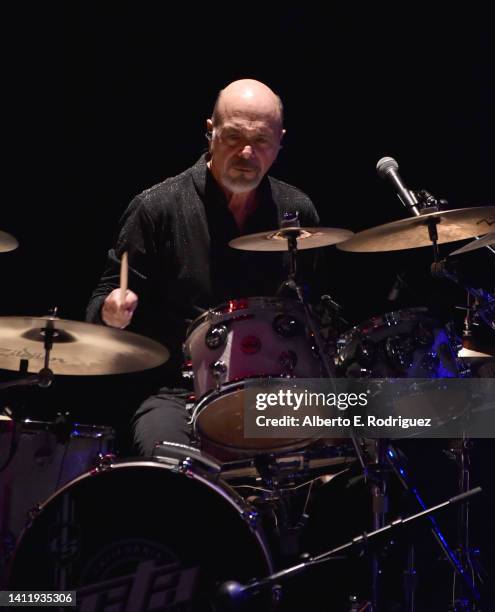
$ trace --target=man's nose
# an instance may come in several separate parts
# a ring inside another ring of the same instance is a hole
[[[250,144],[245,144],[240,152],[240,156],[244,159],[248,159],[252,157],[253,155],[253,149],[251,145]]]

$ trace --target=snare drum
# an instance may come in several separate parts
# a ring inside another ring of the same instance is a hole
[[[9,569],[8,588],[19,590],[76,590],[78,610],[176,610],[209,611],[217,608],[213,604],[219,583],[229,580],[244,581],[270,573],[273,568],[257,512],[219,478],[220,467],[194,449],[181,445],[165,444],[156,446],[154,459],[115,462],[81,476],[64,487],[44,503],[31,525],[23,533]],[[271,594],[265,592],[246,609],[270,610]]]

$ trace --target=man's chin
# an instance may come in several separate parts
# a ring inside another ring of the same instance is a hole
[[[225,188],[234,193],[238,194],[248,192],[256,189],[261,181],[261,178],[257,176],[251,180],[246,180],[232,179],[229,177],[224,177],[222,182]]]

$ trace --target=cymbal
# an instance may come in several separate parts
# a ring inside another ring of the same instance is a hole
[[[462,343],[462,348],[458,352],[458,357],[465,359],[493,359],[495,356],[495,346],[490,346],[486,343],[482,343],[472,338],[463,338]]]
[[[440,211],[395,221],[359,232],[348,240],[339,244],[337,248],[345,251],[358,252],[379,252],[431,246],[427,224],[429,220],[437,220],[438,244],[451,242],[485,234],[491,230],[495,223],[495,206],[486,206]]]
[[[285,236],[286,232],[299,230],[300,234],[297,238],[297,250],[316,248],[332,245],[350,238],[353,234],[351,231],[338,228],[312,227],[289,227],[281,229],[247,235],[236,238],[230,241],[229,245],[235,249],[253,251],[288,251],[288,240]]]
[[[478,249],[487,246],[495,246],[495,232],[490,232],[492,233],[487,234],[481,238],[477,239],[458,249],[450,254],[450,256],[457,255]]]
[[[44,366],[44,341],[47,327],[54,330],[53,346],[50,352],[49,368],[56,374],[69,375],[93,375],[130,373],[156,367],[166,362],[169,356],[169,351],[159,343],[146,337],[130,332],[105,326],[50,317],[20,317],[8,316],[0,318],[0,368],[8,370],[19,370],[20,359],[28,359],[28,372],[39,372]]]
[[[0,231],[0,252],[8,252],[14,250],[18,247],[18,241],[11,235],[3,231]]]

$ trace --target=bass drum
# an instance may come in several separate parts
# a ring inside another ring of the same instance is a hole
[[[22,536],[11,563],[7,587],[16,590],[73,590],[77,592],[77,609],[92,610],[176,610],[213,611],[218,583],[229,580],[245,581],[265,575],[272,570],[271,561],[254,511],[227,485],[218,478],[220,468],[211,459],[202,459],[197,449],[171,445],[159,446],[154,460],[117,462],[81,476],[64,487],[47,501]],[[253,599],[253,605],[259,610],[270,609],[271,596],[265,594],[266,599]]]

